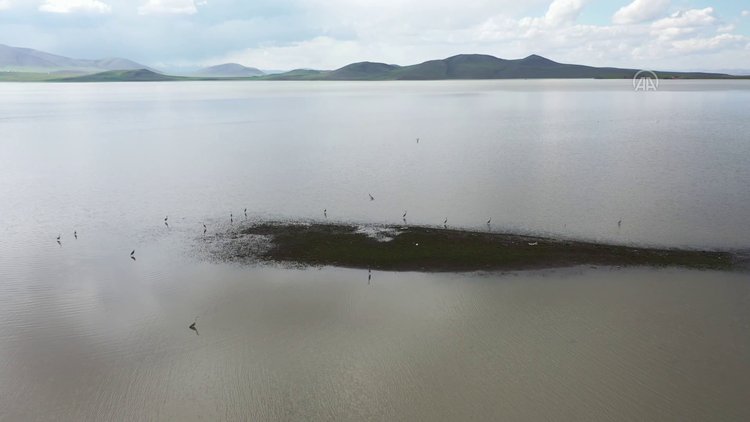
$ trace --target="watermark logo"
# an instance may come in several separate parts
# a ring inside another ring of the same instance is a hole
[[[636,92],[641,91],[645,92],[652,91],[657,91],[659,86],[659,79],[655,72],[648,70],[641,70],[635,74],[632,81],[633,87]]]

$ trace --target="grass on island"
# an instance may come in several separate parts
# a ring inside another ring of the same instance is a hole
[[[389,242],[379,241],[357,231],[357,227],[331,224],[293,225],[271,223],[257,225],[241,230],[242,234],[270,236],[271,247],[260,253],[259,258],[272,261],[318,266],[323,265],[396,271],[419,271],[452,272],[487,270],[516,270],[567,267],[581,265],[678,267],[705,269],[731,269],[733,258],[730,253],[683,250],[640,248],[504,234],[471,232],[458,230],[410,226],[408,227],[394,226],[388,228],[400,232]]]

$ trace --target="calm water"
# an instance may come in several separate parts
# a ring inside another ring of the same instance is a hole
[[[208,238],[242,223],[247,219],[322,219],[326,207],[329,219],[365,223],[396,223],[407,209],[410,223],[480,228],[491,216],[494,230],[537,233],[622,243],[742,250],[750,250],[750,118],[750,82],[663,82],[657,93],[634,93],[629,81],[496,81],[490,82],[352,83],[0,84],[0,420],[597,420],[742,420],[750,418],[746,400],[750,385],[750,284],[746,273],[601,268],[495,274],[376,273],[368,286],[366,272],[331,268],[305,270],[225,264],[207,261],[201,222],[208,225]],[[186,329],[197,315],[200,336]]]

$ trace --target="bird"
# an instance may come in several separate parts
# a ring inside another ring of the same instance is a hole
[[[401,216],[405,219],[407,215],[407,211],[404,211],[403,216]]]
[[[62,240],[61,239],[61,235],[58,235],[56,239],[58,241]]]
[[[327,218],[327,209],[324,209],[323,214],[324,212],[324,217]]]
[[[528,243],[529,246],[537,246],[538,244],[538,242],[534,242],[532,243]]]
[[[247,208],[244,208],[244,215],[246,219],[247,217]]]
[[[420,138],[416,138],[416,143],[418,144],[420,140]]]
[[[233,215],[234,214],[230,213],[230,223],[233,223]]]
[[[446,217],[443,224],[444,224],[444,228],[447,228],[447,221],[448,221],[447,217]]]
[[[374,201],[375,198],[370,194],[368,194],[371,201]]]
[[[130,254],[130,256],[134,256],[135,250],[132,250]]]
[[[618,228],[621,227],[622,221],[623,220],[619,220],[618,223]]]
[[[202,223],[204,230],[203,229],[203,234],[206,234],[207,228],[205,224],[206,223]]]
[[[196,332],[196,335],[199,335],[196,325],[197,323],[197,317],[198,319],[197,315],[193,323],[191,325],[190,323],[189,329],[190,329]]]
[[[77,231],[74,231],[74,236],[76,240],[77,238]]]
[[[486,224],[489,225],[491,224],[491,218],[489,219],[488,220]]]
[[[166,216],[164,220],[164,222],[165,226],[169,227],[168,220],[168,216]]]

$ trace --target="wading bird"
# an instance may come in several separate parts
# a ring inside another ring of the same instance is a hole
[[[196,326],[198,317],[196,315],[196,317],[193,323],[191,325],[190,323],[189,329],[190,329],[196,332],[196,335],[200,335],[199,334],[198,330]]]

